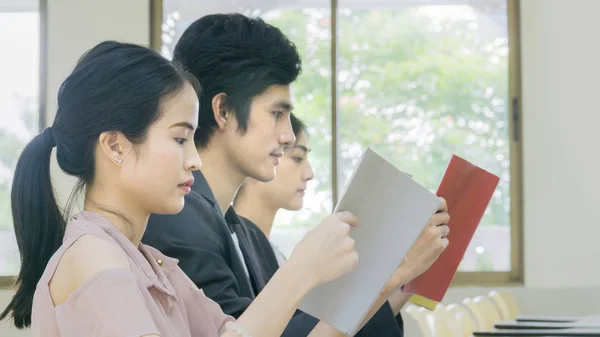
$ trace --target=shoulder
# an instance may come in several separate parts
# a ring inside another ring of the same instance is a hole
[[[92,235],[83,235],[73,242],[73,244],[65,250],[49,283],[50,294],[55,305],[65,302],[72,293],[83,284],[98,274],[113,269],[130,269],[128,257],[119,245],[106,239]]]
[[[190,250],[196,253],[202,251],[220,255],[228,254],[232,244],[229,230],[222,215],[213,208],[210,203],[197,193],[193,191],[186,199],[184,208],[180,213],[171,215],[151,215],[142,242],[157,249],[166,255],[178,258],[181,263],[185,264],[190,255]]]
[[[242,225],[246,227],[251,234],[252,234],[261,245],[262,246],[268,246],[270,250],[271,245],[269,240],[261,229],[254,223],[250,220],[242,216],[239,216],[240,221]]]
[[[259,227],[250,220],[244,217],[245,216],[238,215],[240,222],[248,228],[257,228]]]
[[[253,232],[258,232],[262,233],[262,236],[266,237],[262,231],[255,223],[248,219],[242,216],[239,216],[240,221],[242,225],[243,225],[248,229]]]

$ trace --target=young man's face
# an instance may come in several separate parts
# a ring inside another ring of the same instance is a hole
[[[253,98],[250,105],[250,111],[247,126],[247,130],[244,135],[237,130],[237,121],[231,123],[226,132],[226,140],[228,152],[232,163],[247,176],[263,182],[271,181],[275,176],[275,168],[279,163],[283,154],[283,147],[294,143],[295,139],[290,120],[290,110],[292,106],[291,85],[272,85],[260,95]]]

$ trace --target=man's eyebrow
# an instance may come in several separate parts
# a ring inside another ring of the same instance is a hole
[[[278,109],[289,111],[291,112],[293,110],[293,106],[291,103],[284,101],[276,101],[272,106],[273,108]]]

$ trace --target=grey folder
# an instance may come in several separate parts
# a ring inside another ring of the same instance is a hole
[[[299,309],[329,324],[347,335],[353,335],[358,331],[361,322],[366,315],[386,283],[416,240],[430,219],[439,207],[440,201],[434,194],[397,169],[370,149],[367,149],[349,181],[347,188],[336,207],[336,211],[350,211],[358,217],[360,223],[358,227],[352,230],[351,235],[356,244],[355,248],[359,255],[359,264],[355,270],[329,283],[320,286],[311,291],[300,304]]]

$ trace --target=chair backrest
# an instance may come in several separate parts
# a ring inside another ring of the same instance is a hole
[[[495,323],[502,320],[500,314],[500,313],[491,299],[487,297],[483,296],[478,296],[473,299],[466,301],[465,305],[466,304],[476,318],[478,322],[478,327],[485,330],[489,329],[493,329]]]
[[[506,292],[499,292],[499,295],[503,298],[507,305],[509,312],[510,318],[508,319],[512,320],[516,319],[521,313],[520,308],[516,300],[510,293]]]
[[[465,298],[462,303],[468,310],[474,319],[475,323],[475,328],[478,329],[482,329],[480,330],[486,329],[485,319],[479,308],[472,298]]]
[[[500,313],[503,320],[514,320],[517,316],[513,317],[513,316],[506,301],[498,291],[492,290],[488,295],[489,298],[493,301]]]
[[[432,313],[421,307],[414,305],[409,305],[403,310],[411,317],[416,321],[423,337],[434,337],[434,329],[433,324]]]
[[[464,306],[460,304],[450,304],[445,308],[458,325],[462,333],[462,337],[467,337],[471,336],[473,332],[477,327],[475,318],[468,309]]]
[[[434,324],[434,333],[435,337],[464,337],[460,325],[457,320],[453,317],[452,313],[442,304],[438,304],[434,312],[435,321]]]

